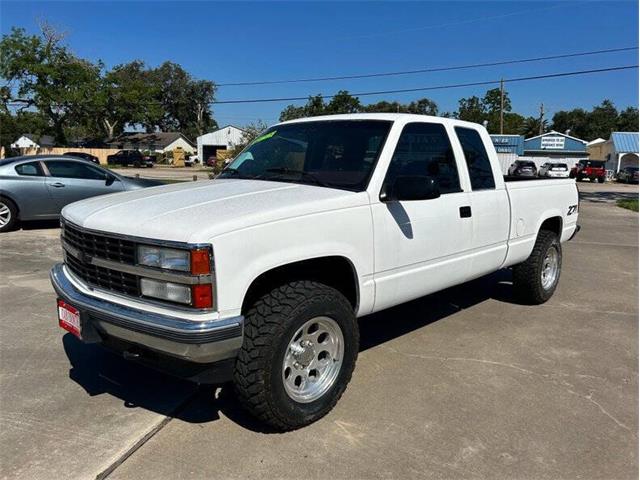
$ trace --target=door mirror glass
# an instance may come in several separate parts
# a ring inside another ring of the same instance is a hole
[[[117,179],[115,176],[109,173],[106,176],[105,185],[108,186],[112,185]]]
[[[438,183],[434,178],[428,176],[412,175],[410,176],[398,176],[393,185],[392,191],[387,194],[386,200],[408,201],[417,200],[424,200],[437,198],[441,195]]]

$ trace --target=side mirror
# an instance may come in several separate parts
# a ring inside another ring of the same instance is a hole
[[[116,178],[115,176],[109,173],[108,173],[106,177],[105,184],[106,186],[110,186],[111,185],[115,182]]]
[[[384,200],[389,201],[396,200],[401,201],[424,200],[438,198],[440,194],[439,186],[437,180],[428,176],[413,175],[409,176],[401,176],[397,177],[389,193],[385,196]]]

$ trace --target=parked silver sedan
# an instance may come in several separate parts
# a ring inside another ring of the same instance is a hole
[[[64,156],[39,155],[41,156],[24,156],[0,160],[0,232],[11,230],[18,221],[57,219],[63,207],[70,203],[89,197],[164,184],[159,181],[121,176],[82,159]]]

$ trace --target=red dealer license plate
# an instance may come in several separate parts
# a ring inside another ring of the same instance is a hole
[[[80,313],[76,308],[68,304],[62,300],[57,301],[58,308],[59,326],[73,334],[79,338],[81,338],[81,332]]]

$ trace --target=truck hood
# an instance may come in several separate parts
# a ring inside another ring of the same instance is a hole
[[[207,242],[218,235],[261,224],[299,216],[364,205],[368,203],[368,196],[365,191],[359,193],[316,186],[256,180],[228,179],[219,179],[213,181],[180,183],[96,197],[73,203],[65,207],[62,212],[63,218],[83,228],[113,233],[157,239],[187,242]]]

